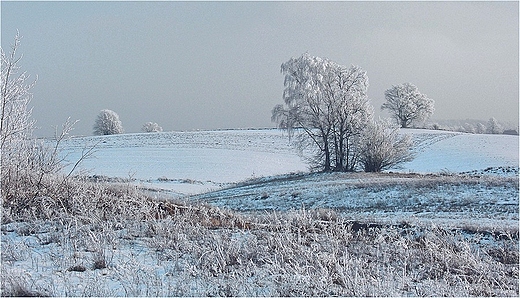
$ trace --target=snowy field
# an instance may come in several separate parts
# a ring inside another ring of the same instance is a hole
[[[82,162],[81,169],[100,179],[128,181],[160,198],[172,198],[209,203],[218,207],[247,212],[296,210],[302,208],[331,208],[355,220],[399,222],[403,220],[435,222],[457,226],[464,225],[478,225],[488,229],[498,224],[513,227],[518,226],[518,188],[519,136],[476,134],[467,134],[454,132],[408,129],[400,131],[413,137],[416,159],[391,172],[420,174],[405,177],[388,175],[352,174],[323,174],[307,175],[307,165],[292,146],[284,133],[275,129],[260,130],[236,130],[156,133],[74,138],[64,144],[64,151],[71,161],[78,158],[85,144],[97,144],[95,156]],[[444,179],[422,176],[431,173],[439,175],[466,174]],[[505,177],[497,184],[493,177]]]
[[[96,151],[93,158],[85,160],[80,168],[92,175],[130,179],[140,186],[165,190],[169,191],[169,195],[179,197],[188,194],[195,194],[215,189],[248,179],[289,173],[306,171],[307,167],[293,149],[286,137],[279,130],[237,130],[151,133],[77,138],[69,140],[64,144],[64,153],[69,161],[74,161],[79,158],[84,147],[96,144]]]
[[[129,179],[142,186],[170,191],[173,196],[180,196],[205,192],[254,178],[264,177],[292,173],[307,173],[307,165],[290,143],[287,136],[279,130],[273,129],[265,130],[228,130],[216,131],[170,132],[74,138],[66,142],[63,147],[68,160],[72,162],[78,159],[84,147],[96,144],[96,151],[94,157],[84,161],[79,168],[93,175]],[[519,136],[493,135],[478,135],[439,131],[407,129],[401,132],[412,135],[415,145],[416,158],[399,169],[393,170],[405,173],[457,173],[475,171],[483,171],[489,168],[508,167],[517,168],[519,163]]]
[[[95,155],[81,163],[78,173],[87,173],[93,181],[111,182],[131,200],[139,197],[136,187],[170,207],[177,208],[170,216],[147,219],[110,218],[101,220],[87,216],[64,217],[46,221],[9,222],[2,224],[2,295],[89,296],[518,296],[518,161],[518,136],[476,135],[437,131],[406,130],[402,132],[413,136],[417,158],[403,167],[380,174],[366,173],[308,173],[306,165],[279,129],[157,133],[73,138],[63,143],[64,155],[72,162],[78,159],[84,149],[96,144]]]
[[[499,167],[518,167],[519,163],[519,140],[518,136],[503,135],[473,134],[410,129],[408,130],[401,130],[402,133],[411,134],[415,141],[416,145],[415,149],[418,154],[414,160],[404,165],[404,171],[408,172],[429,173],[447,172],[452,173],[457,173],[484,170],[488,168]]]
[[[85,144],[96,144],[95,157],[84,161],[80,168],[101,181],[127,181],[159,198],[172,198],[211,204],[223,208],[246,212],[296,210],[302,208],[330,208],[356,220],[383,222],[420,221],[434,222],[451,226],[476,225],[488,230],[497,225],[516,227],[518,223],[518,188],[519,136],[476,134],[467,134],[454,132],[408,129],[400,131],[413,137],[416,158],[398,169],[389,170],[402,175],[344,174],[308,174],[306,165],[283,132],[275,129],[260,130],[236,130],[156,133],[74,138],[64,144],[64,151],[71,161],[78,158]],[[418,175],[402,176],[411,172]]]
[[[74,138],[64,144],[64,152],[71,161],[78,159],[85,145],[97,144],[94,157],[84,161],[79,169],[102,181],[127,181],[159,198],[170,198],[207,203],[223,208],[247,212],[296,210],[302,208],[331,208],[355,220],[400,222],[419,220],[454,225],[478,225],[488,229],[498,224],[513,227],[518,226],[518,188],[519,136],[456,133],[452,132],[409,129],[400,131],[413,137],[416,159],[392,171],[402,175],[346,174],[308,174],[306,165],[283,132],[275,129],[261,130],[236,130],[156,133]],[[418,173],[414,175],[402,176],[409,173]]]

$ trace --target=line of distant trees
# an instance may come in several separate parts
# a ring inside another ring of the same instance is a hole
[[[112,110],[104,109],[98,115],[96,119],[93,127],[93,131],[94,135],[109,135],[120,134],[124,133],[123,126],[118,114]],[[142,131],[147,133],[156,132],[162,132],[163,130],[161,126],[154,122],[146,122],[142,127]]]
[[[424,125],[420,128],[439,130],[453,131],[466,133],[481,134],[499,134],[514,135],[518,135],[518,128],[511,128],[511,124],[503,124],[495,118],[493,117],[487,121],[475,120],[449,120],[441,121]]]

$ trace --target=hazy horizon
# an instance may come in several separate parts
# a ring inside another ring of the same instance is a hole
[[[80,120],[73,133],[79,135],[91,135],[95,118],[101,109],[111,109],[119,114],[126,132],[139,132],[145,122],[157,122],[166,131],[274,127],[270,120],[272,107],[282,102],[283,76],[280,72],[280,65],[291,58],[305,53],[330,59],[344,65],[358,65],[367,71],[370,82],[368,93],[377,115],[389,116],[379,108],[384,101],[384,91],[394,85],[410,81],[436,102],[433,119],[476,119],[485,121],[490,118],[517,124],[519,115],[518,2],[17,2],[1,1],[2,50],[9,51],[17,29],[23,37],[19,51],[23,56],[20,67],[38,81],[33,91],[33,115],[40,130],[37,135],[48,136],[69,117]]]

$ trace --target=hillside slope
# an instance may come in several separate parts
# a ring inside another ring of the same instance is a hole
[[[492,167],[518,167],[519,161],[519,136],[479,134],[472,134],[410,129],[412,130],[401,130],[402,133],[411,134],[416,143],[415,149],[417,153],[416,157],[413,161],[403,165],[403,171],[425,173],[448,172],[454,173],[483,170]]]
[[[74,138],[63,144],[64,153],[71,162],[77,160],[85,146],[96,144],[95,157],[84,161],[81,165],[82,170],[88,171],[89,175],[126,178],[142,187],[168,191],[168,195],[178,197],[191,194],[197,194],[230,186],[238,182],[255,178],[302,172],[307,172],[307,165],[292,146],[284,133],[274,129],[262,130],[239,130],[154,133],[148,134],[135,134]],[[490,167],[518,167],[518,136],[492,135],[477,135],[438,131],[407,129],[400,132],[412,135],[414,142],[415,160],[406,164],[400,169],[394,169],[391,171],[425,173],[482,171]]]

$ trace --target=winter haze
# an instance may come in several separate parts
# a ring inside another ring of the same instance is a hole
[[[41,129],[37,134],[52,135],[54,125],[59,125],[69,117],[80,120],[74,134],[90,135],[97,115],[103,108],[118,112],[126,132],[139,132],[144,122],[158,122],[166,131],[226,128],[272,127],[271,109],[282,101],[283,77],[280,72],[280,64],[305,52],[346,65],[358,65],[367,71],[370,82],[368,94],[377,113],[386,116],[379,108],[384,101],[384,91],[395,84],[411,82],[435,101],[434,119],[487,119],[494,117],[502,121],[518,122],[519,99],[518,2],[193,2],[13,2],[1,1],[1,41],[3,49],[8,50],[18,29],[23,37],[20,52],[24,54],[21,66],[33,77],[39,76],[33,92],[33,115]]]

